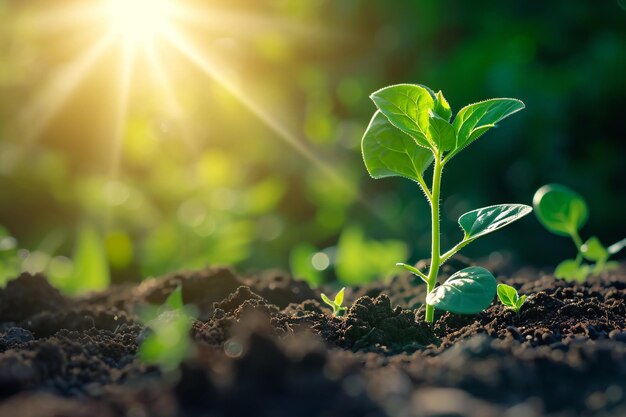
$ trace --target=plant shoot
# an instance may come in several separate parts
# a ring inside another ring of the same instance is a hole
[[[488,307],[496,293],[496,280],[490,272],[480,267],[469,267],[454,274],[442,285],[437,288],[439,268],[461,249],[478,238],[495,231],[519,219],[532,211],[531,207],[519,204],[502,204],[477,209],[464,214],[458,220],[465,237],[448,251],[442,253],[440,245],[440,207],[442,172],[452,158],[505,118],[523,109],[524,105],[519,99],[499,98],[482,101],[462,108],[451,123],[452,109],[440,90],[437,94],[423,85],[402,84],[386,87],[372,94],[371,98],[378,107],[362,139],[362,152],[365,165],[370,175],[376,179],[394,176],[405,177],[418,183],[430,205],[432,228],[431,261],[428,272],[423,272],[407,264],[398,264],[421,278],[427,285],[425,320],[433,323],[435,308],[462,314],[475,314]],[[424,178],[424,171],[433,165],[432,182],[429,188]]]

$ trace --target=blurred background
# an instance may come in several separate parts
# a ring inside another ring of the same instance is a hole
[[[514,97],[525,101],[527,109],[502,123],[448,165],[443,181],[443,243],[445,248],[462,238],[455,219],[470,209],[505,202],[531,203],[534,191],[544,183],[560,182],[580,192],[591,207],[583,238],[596,234],[606,245],[625,237],[626,131],[626,0],[609,0],[597,2],[460,1],[204,0],[0,0],[0,282],[22,271],[45,271],[57,285],[70,292],[101,288],[111,281],[133,280],[213,264],[232,264],[242,273],[280,267],[316,284],[337,278],[348,284],[387,277],[397,272],[393,263],[428,258],[430,239],[429,207],[417,185],[404,179],[371,180],[360,156],[360,139],[375,109],[367,95],[391,83],[421,83],[443,91],[455,112],[466,104],[491,97]],[[551,267],[576,252],[570,240],[547,233],[531,216],[505,230],[483,239],[462,251],[469,257],[522,266]]]

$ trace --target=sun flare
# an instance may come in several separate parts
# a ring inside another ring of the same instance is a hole
[[[138,43],[148,41],[161,34],[166,30],[172,9],[171,1],[167,0],[108,0],[108,12],[113,31],[120,36],[126,41],[133,43]]]

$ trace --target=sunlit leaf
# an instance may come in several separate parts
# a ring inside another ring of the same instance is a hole
[[[493,232],[523,217],[531,212],[532,207],[520,204],[502,204],[476,209],[464,214],[458,220],[460,226],[465,233],[465,240],[474,240],[482,236]]]
[[[580,195],[567,187],[557,184],[550,184],[542,187],[536,192],[533,198],[533,204],[537,218],[547,229],[556,234],[567,236],[574,234],[584,225],[588,217],[588,209],[586,203]]]
[[[434,109],[434,101],[430,93],[422,86],[407,84],[400,84],[386,87],[377,91],[370,96],[379,109],[392,124],[413,138],[420,145],[426,148],[432,147],[428,137],[429,119],[429,111]]]
[[[438,91],[436,95],[434,112],[444,120],[449,122],[452,114],[452,112],[449,104],[443,95],[442,91]]]
[[[493,299],[496,292],[496,288],[497,284],[495,279],[489,271],[481,267],[469,267],[455,273],[442,284],[429,293],[427,297],[427,303],[439,309],[459,314],[475,314],[481,312],[489,306]]]
[[[344,287],[337,293],[335,297],[334,302],[336,305],[340,306],[343,304],[345,291],[345,287]]]
[[[437,146],[437,148],[444,151],[448,151],[454,148],[456,143],[456,134],[454,129],[451,124],[433,112],[430,119],[429,132],[433,141]]]
[[[367,170],[373,178],[381,178],[395,176],[402,176],[416,181],[422,176],[424,171],[432,162],[434,157],[431,151],[418,145],[407,135],[393,126],[381,112],[377,111],[374,115],[362,139],[362,153]]]
[[[454,120],[453,125],[457,133],[457,144],[456,149],[461,149],[465,147],[475,140],[496,124],[505,118],[521,110],[525,107],[523,102],[517,99],[505,98],[497,98],[483,101],[466,106],[459,111]]]

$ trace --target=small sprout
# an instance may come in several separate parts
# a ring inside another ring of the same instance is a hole
[[[497,289],[497,293],[498,297],[504,306],[518,313],[520,309],[528,297],[526,295],[520,296],[515,288],[506,284],[498,284]]]
[[[149,330],[148,334],[143,340],[138,352],[140,359],[147,363],[158,364],[166,373],[175,370],[188,354],[191,344],[189,334],[196,311],[191,307],[183,304],[182,289],[179,285],[168,297],[161,307],[149,306],[140,311],[140,318]]]
[[[458,223],[464,235],[461,241],[446,252],[441,252],[440,237],[440,222],[441,180],[443,169],[456,155],[505,118],[523,109],[525,105],[520,100],[509,98],[499,98],[482,101],[464,107],[452,118],[451,107],[441,91],[436,93],[424,85],[401,84],[386,87],[373,93],[371,97],[378,109],[373,116],[362,140],[362,153],[365,165],[370,175],[376,179],[398,176],[413,180],[420,186],[431,207],[432,231],[431,260],[428,272],[423,272],[409,265],[401,263],[397,264],[421,278],[427,286],[425,321],[434,322],[434,308],[462,314],[476,314],[489,306],[496,293],[496,280],[490,272],[480,267],[466,268],[454,274],[442,285],[437,288],[439,268],[456,253],[477,239],[504,227],[530,213],[531,207],[519,204],[501,204],[473,210],[460,216]],[[433,170],[431,187],[425,182],[424,173],[432,165]]]
[[[608,247],[603,246],[598,237],[591,237],[584,244],[578,232],[588,219],[588,208],[586,202],[579,194],[565,186],[557,184],[548,184],[538,189],[533,198],[533,203],[537,218],[544,227],[557,235],[568,236],[573,240],[578,252],[576,259],[565,260],[557,266],[554,273],[555,277],[569,281],[577,281],[584,282],[590,273],[599,274],[606,270],[611,269],[612,265],[608,260],[610,256],[622,250],[626,245],[626,238]],[[582,264],[584,259],[595,263],[595,265]]]
[[[344,300],[344,296],[345,286],[335,295],[334,300],[331,300],[322,292],[321,297],[324,303],[330,306],[333,310],[333,316],[340,316],[343,312],[347,310],[347,307],[342,306]]]

